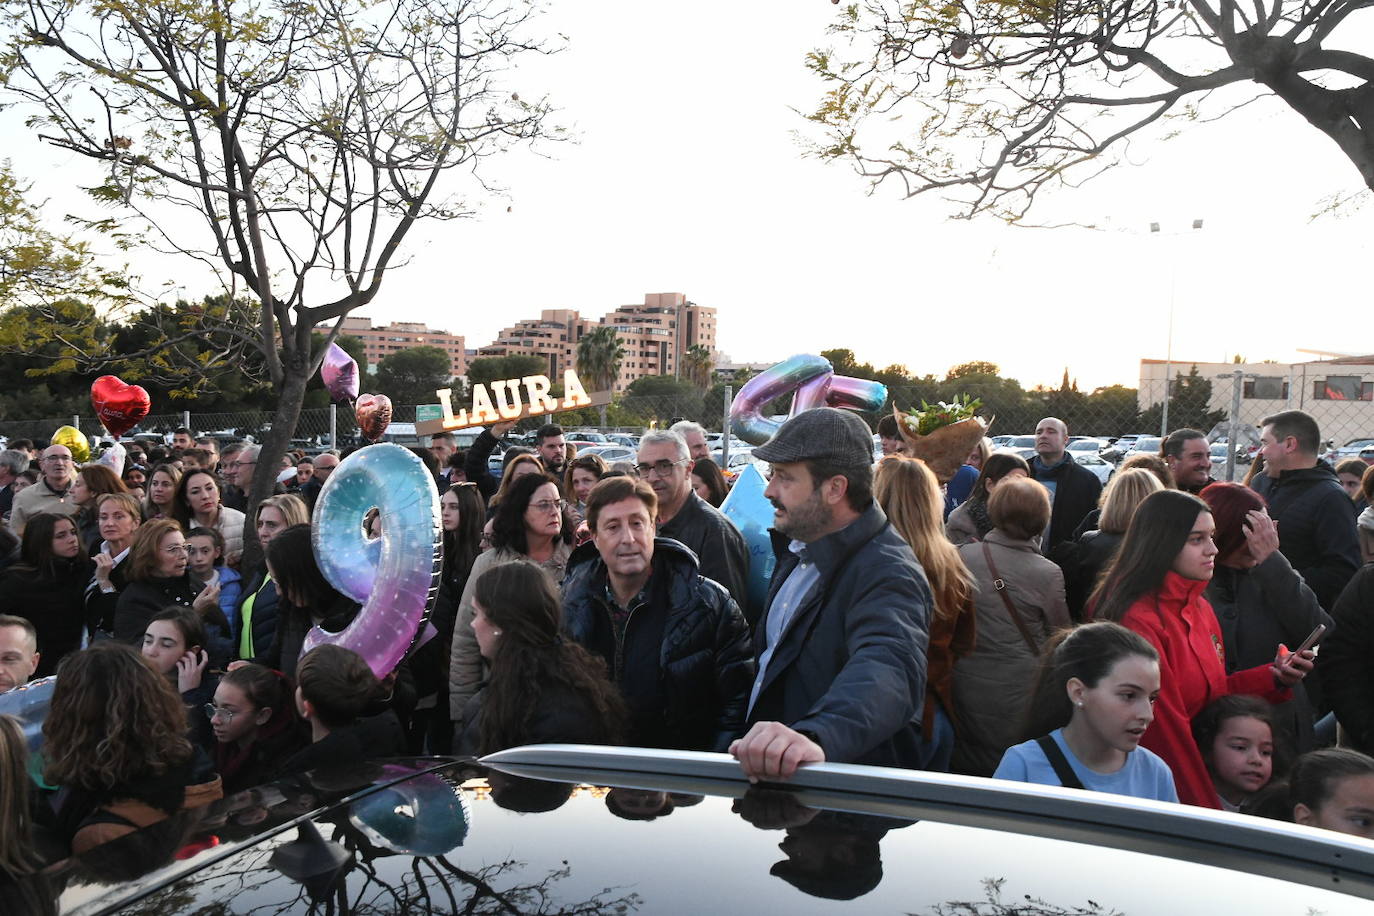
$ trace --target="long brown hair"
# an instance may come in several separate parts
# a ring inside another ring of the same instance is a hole
[[[1199,513],[1211,511],[1207,504],[1196,496],[1177,490],[1161,490],[1147,496],[1138,506],[1115,557],[1101,575],[1087,605],[1092,618],[1119,622],[1134,603],[1142,597],[1158,590],[1185,545]]]
[[[185,735],[188,714],[172,683],[152,670],[132,647],[117,642],[104,642],[65,657],[59,666],[49,713],[43,726],[46,763],[43,776],[48,783],[95,791],[109,790],[146,776],[157,776],[188,761],[193,751]]]
[[[604,664],[577,644],[561,637],[562,610],[558,591],[542,568],[528,561],[521,560],[489,568],[475,582],[474,598],[491,624],[501,631],[499,650],[491,661],[491,674],[481,706],[479,753],[490,753],[529,742],[529,727],[545,687],[558,684],[582,698],[590,707],[601,727],[601,733],[583,736],[588,743],[615,743],[623,731],[627,715],[623,700],[608,679]]]
[[[20,875],[31,872],[38,864],[32,852],[33,845],[29,792],[30,781],[27,771],[27,748],[24,735],[17,720],[9,716],[0,715],[0,874]]]
[[[927,576],[934,596],[935,614],[951,621],[972,607],[974,580],[960,557],[957,548],[945,537],[943,521],[943,500],[937,478],[921,459],[897,455],[885,457],[879,464],[874,479],[874,496],[896,530],[911,547]]]

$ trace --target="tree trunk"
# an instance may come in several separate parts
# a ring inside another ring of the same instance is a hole
[[[285,453],[298,423],[310,375],[310,354],[297,352],[288,355],[283,368],[284,372],[276,409],[270,430],[262,443],[245,511],[247,516],[243,533],[244,549],[241,567],[246,570],[254,568],[260,564],[262,552],[256,537],[256,529],[253,520],[258,503],[272,494],[280,467],[280,459]]]

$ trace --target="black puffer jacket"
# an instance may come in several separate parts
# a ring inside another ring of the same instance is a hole
[[[1278,477],[1257,476],[1251,486],[1267,500],[1269,514],[1278,524],[1280,550],[1316,595],[1323,608],[1331,611],[1342,590],[1359,567],[1361,561],[1354,503],[1344,491],[1333,469],[1323,461],[1313,467],[1282,471]]]
[[[1323,643],[1316,671],[1320,675],[1325,698],[1348,736],[1353,747],[1367,754],[1374,753],[1374,612],[1374,564],[1366,564],[1354,575],[1331,612],[1336,627]]]
[[[754,670],[748,627],[736,603],[721,585],[699,574],[697,557],[685,546],[668,538],[656,538],[646,602],[631,612],[621,650],[617,649],[607,591],[607,570],[593,542],[584,545],[572,554],[564,584],[564,627],[567,635],[606,660],[612,682],[619,686],[631,711],[629,742],[638,746],[723,751],[743,730]]]
[[[1280,643],[1294,651],[1319,623],[1332,627],[1333,621],[1321,608],[1313,592],[1292,568],[1281,552],[1275,552],[1258,566],[1248,569],[1235,569],[1218,564],[1203,594],[1215,612],[1224,640],[1226,669],[1229,674],[1273,662]],[[1313,749],[1315,743],[1313,730],[1314,706],[1310,692],[1318,683],[1316,678],[1308,678],[1293,687],[1293,699],[1274,708],[1275,715],[1295,737],[1299,753]],[[1322,653],[1317,662],[1317,674],[1322,675],[1328,657]]]
[[[1084,532],[1074,540],[1063,542],[1056,548],[1052,559],[1059,564],[1064,573],[1067,602],[1072,618],[1077,621],[1083,620],[1085,608],[1100,575],[1114,557],[1123,539],[1123,534],[1106,532],[1095,528]]]

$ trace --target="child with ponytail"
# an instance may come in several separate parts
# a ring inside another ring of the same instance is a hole
[[[1096,622],[1058,632],[1046,646],[1030,708],[1027,731],[1034,738],[1007,749],[993,778],[1085,789],[1177,803],[1178,799],[1171,771],[1158,756],[1138,744],[1154,717],[1153,706],[1160,689],[1158,654],[1146,640],[1116,623]]]

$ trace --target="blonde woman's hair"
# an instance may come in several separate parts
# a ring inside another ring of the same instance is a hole
[[[284,520],[284,527],[309,524],[309,511],[304,501],[293,494],[278,494],[264,499],[258,503],[254,516],[254,527],[263,508],[273,508],[280,512]]]
[[[1134,468],[1116,473],[1108,483],[1103,493],[1101,514],[1098,526],[1103,532],[1113,534],[1124,534],[1129,527],[1131,519],[1140,503],[1152,493],[1165,489],[1158,477],[1147,468]]]
[[[874,480],[874,497],[898,532],[911,547],[927,576],[933,593],[935,615],[951,621],[973,606],[974,579],[944,533],[943,500],[938,479],[922,460],[893,454],[879,463]]]
[[[0,872],[15,875],[28,873],[36,869],[37,864],[32,852],[33,843],[28,793],[30,781],[27,771],[27,743],[17,719],[0,714]]]

